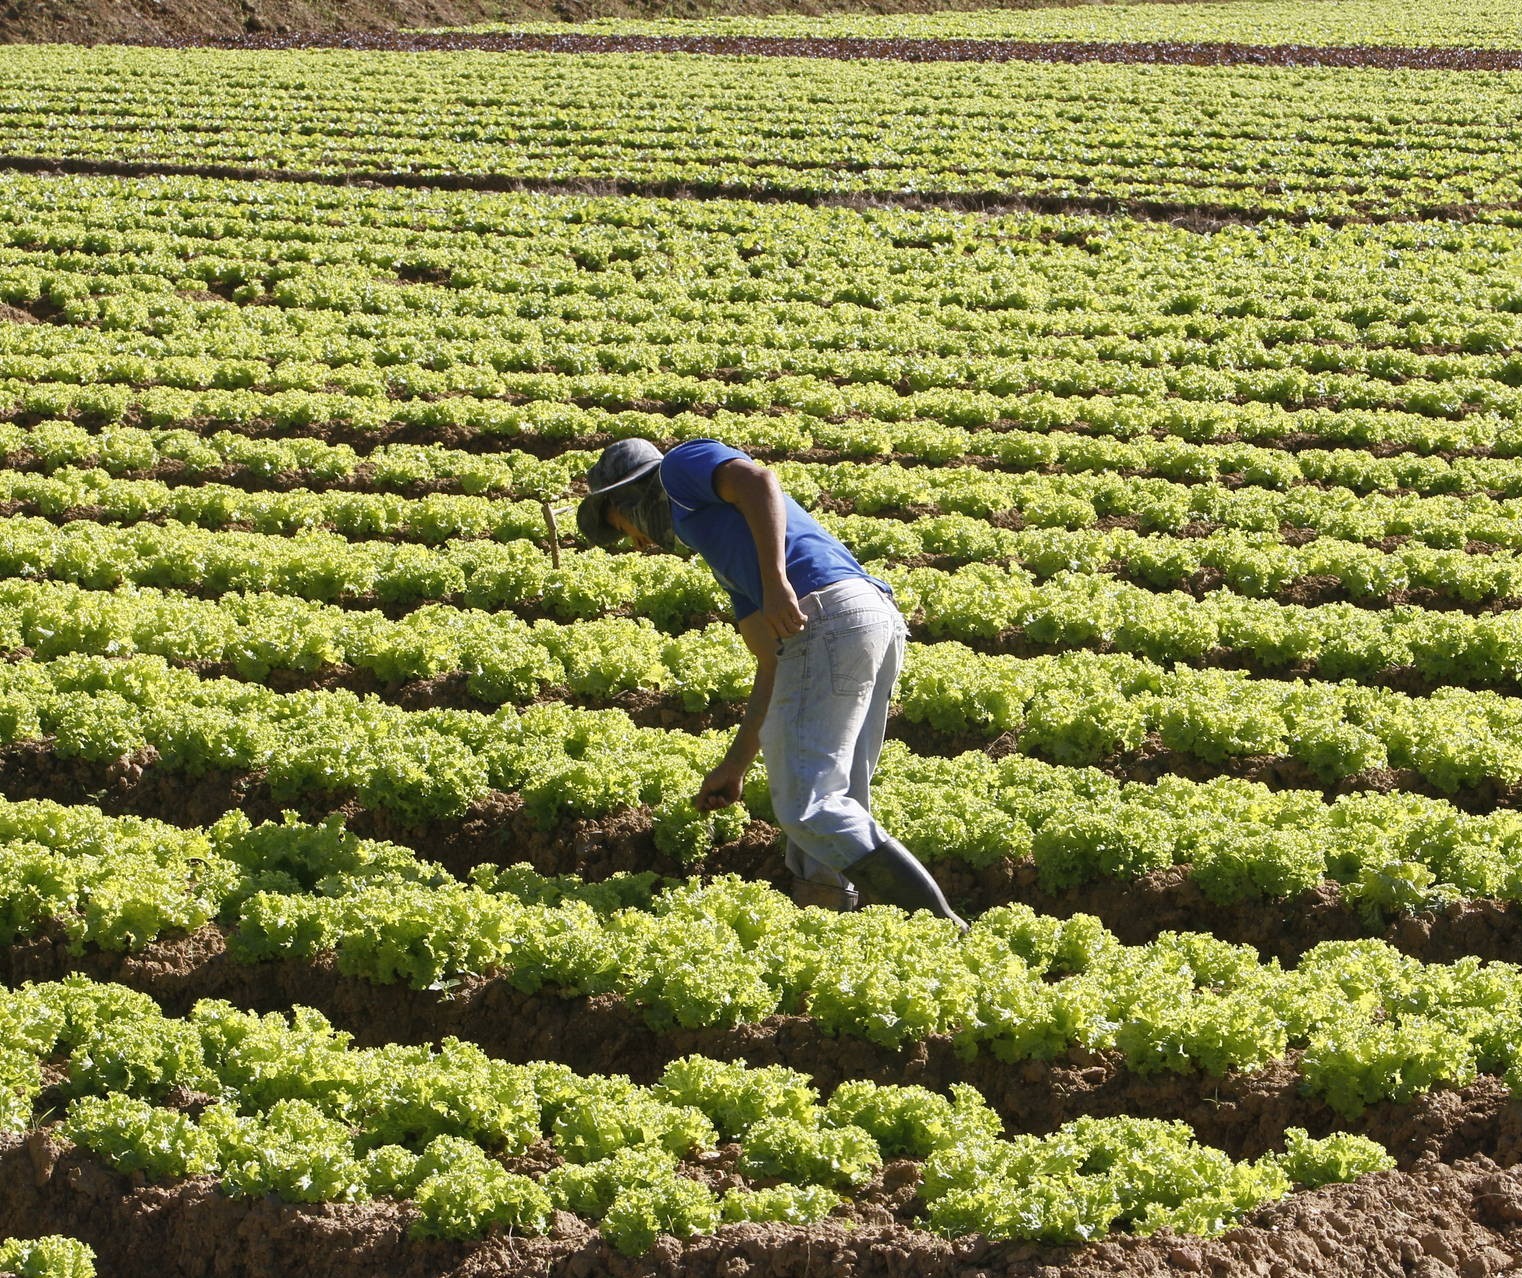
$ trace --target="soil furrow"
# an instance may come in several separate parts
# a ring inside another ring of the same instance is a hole
[[[203,39],[146,40],[139,43],[154,46],[274,50],[331,48],[389,52],[445,52],[658,53],[929,62],[1002,62],[1101,63],[1219,66],[1304,67],[1501,71],[1522,69],[1522,50],[1451,47],[1271,45],[1255,45],[1224,41],[1085,41],[954,38],[793,37],[683,35],[679,36],[529,33],[265,33]]]

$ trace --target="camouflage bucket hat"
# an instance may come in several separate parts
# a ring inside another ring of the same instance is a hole
[[[605,517],[609,494],[641,478],[660,465],[663,455],[657,447],[644,439],[630,438],[616,441],[608,446],[587,474],[588,494],[580,503],[577,513],[578,528],[584,538],[592,545],[607,547],[616,542],[622,534],[606,522]]]

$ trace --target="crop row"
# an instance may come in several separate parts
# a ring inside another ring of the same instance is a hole
[[[883,510],[967,516],[898,527],[842,518],[864,557],[928,554],[963,559],[991,551],[999,559],[1015,553],[1022,539],[980,524],[988,515],[1017,512],[1022,524],[1046,532],[1090,527],[1102,519],[1126,519],[1149,531],[1178,531],[1208,523],[1248,533],[1275,534],[1282,528],[1312,530],[1339,543],[1412,538],[1417,547],[1464,548],[1472,542],[1515,549],[1522,541],[1516,499],[1355,495],[1347,491],[1299,487],[1288,492],[1095,475],[1006,475],[978,470],[779,462],[777,469],[786,487],[809,507],[825,499],[867,516]],[[419,498],[351,491],[262,493],[216,483],[193,486],[114,478],[105,470],[63,467],[46,476],[8,471],[0,479],[0,496],[21,508],[57,517],[84,511],[105,522],[158,521],[284,533],[330,528],[350,538],[382,537],[431,544],[457,537],[489,537],[506,541],[547,537],[542,509],[535,501],[506,502],[478,496],[434,494]],[[1465,559],[1433,557],[1451,577],[1422,583],[1466,597],[1468,580],[1498,582],[1501,560],[1466,568]],[[525,486],[540,493],[570,472],[558,467],[540,468]],[[1356,563],[1360,558],[1352,545],[1311,552],[1311,558]],[[1353,594],[1377,593],[1357,586],[1357,567],[1337,572]],[[562,455],[577,470],[587,454]],[[1392,561],[1382,561],[1394,581],[1402,574]]]
[[[943,732],[999,737],[1023,753],[1079,766],[1106,763],[1151,741],[1196,766],[1224,767],[1236,760],[1281,756],[1298,762],[1310,776],[1330,787],[1391,768],[1404,769],[1443,794],[1505,792],[1522,778],[1522,702],[1493,693],[1444,687],[1421,699],[1382,688],[1298,679],[1255,680],[1241,671],[1164,666],[1125,654],[1104,655],[1082,650],[1028,659],[978,653],[952,640],[918,647],[897,695],[901,716]],[[318,693],[281,694],[236,680],[201,680],[154,655],[109,659],[69,656],[0,668],[0,685],[8,704],[3,733],[10,741],[57,734],[67,753],[103,761],[153,746],[185,768],[294,769],[287,784],[318,790],[324,771],[357,783],[412,816],[458,814],[489,787],[516,789],[498,745],[482,739],[513,724],[507,706],[493,716],[441,711],[420,712],[411,722],[451,739],[435,768],[415,761],[400,774],[356,747],[346,767],[325,758],[333,746],[314,743],[321,766],[298,751],[280,758],[273,742],[292,715],[330,732],[351,715],[386,737],[385,716],[402,713],[368,698]],[[700,635],[676,646],[697,658],[678,683],[689,703],[733,691],[739,682],[738,654]],[[509,651],[499,676],[487,654],[478,655],[475,680],[484,691],[515,692],[549,664],[536,644]],[[147,700],[155,694],[184,702],[185,722],[170,724]],[[599,782],[638,800],[641,782],[604,777]],[[77,722],[76,698],[104,694],[96,712]],[[664,642],[651,631],[644,648],[654,666]],[[683,753],[687,762],[708,752],[708,742]],[[595,644],[617,643],[616,631],[598,635]],[[223,721],[233,708],[242,717],[236,726]],[[576,806],[568,783],[565,806]]]
[[[1013,510],[1027,526],[1084,528],[1106,518],[1134,518],[1143,530],[1179,532],[1198,522],[1261,532],[1294,527],[1349,541],[1380,542],[1392,537],[1408,538],[1430,546],[1463,548],[1472,541],[1507,547],[1522,545],[1522,502],[1476,495],[1466,497],[1369,494],[1360,496],[1347,490],[1300,486],[1281,492],[1270,489],[1093,474],[1029,475],[974,470],[847,462],[828,464],[783,462],[776,467],[786,486],[805,503],[823,492],[862,515],[885,510],[952,512],[984,517]]]
[[[64,523],[12,515],[0,558],[9,576],[48,577],[98,588],[134,583],[216,594],[229,590],[272,591],[320,600],[380,601],[403,605],[447,601],[473,607],[526,607],[570,619],[627,607],[667,630],[723,608],[716,586],[695,563],[567,549],[557,570],[549,552],[526,540],[501,545],[484,539],[449,542],[435,548],[406,542],[358,541],[311,529],[291,537],[242,531],[212,531],[169,522],[118,528],[79,518]],[[1443,608],[1508,601],[1522,594],[1522,571],[1514,553],[1474,554],[1408,543],[1391,552],[1328,537],[1290,546],[1273,534],[1229,531],[1188,538],[1143,535],[1131,530],[996,529],[972,515],[931,516],[911,522],[825,513],[822,518],[875,570],[938,598],[955,598],[962,580],[984,582],[986,570],[907,577],[899,566],[906,557],[931,555],[948,565],[1010,561],[1012,567],[992,598],[1024,602],[1022,569],[1043,580],[1060,574],[1113,572],[1154,589],[1194,589],[1207,578],[1242,596],[1274,597],[1308,581],[1329,582],[1349,599],[1374,604],[1416,589]],[[1020,623],[1009,603],[963,621],[965,638],[982,638]],[[944,617],[937,634],[959,633]]]
[[[1518,711],[1508,698],[1445,687],[1424,700],[1381,689],[1298,680],[1257,681],[1238,671],[1163,667],[1128,655],[1077,651],[1031,659],[985,655],[950,640],[917,648],[898,699],[905,717],[947,732],[1015,733],[1019,748],[1065,762],[1094,763],[1139,746],[1152,733],[1169,749],[1212,765],[1243,756],[1288,754],[1328,783],[1387,766],[1407,768],[1446,792],[1522,778],[1522,758],[1508,742]],[[146,646],[185,660],[223,660],[250,673],[284,658],[297,670],[318,668],[352,652],[382,678],[421,677],[463,667],[485,701],[529,695],[559,671],[576,674],[589,691],[608,691],[666,670],[691,707],[734,696],[744,679],[739,649],[712,629],[668,641],[652,629],[613,624],[573,657],[570,640],[530,640],[522,624],[431,609],[412,625],[390,625],[372,614],[307,631],[302,626],[311,610],[285,599],[229,603],[220,636],[193,633],[201,609],[158,606],[157,616],[177,623],[180,639],[146,637]],[[1038,588],[1021,575],[972,567],[950,575],[926,569],[909,575],[906,606],[923,605],[931,633],[997,636],[1008,625],[1022,625],[1033,642],[1106,641],[1106,622],[1137,648],[1160,647],[1162,657],[1202,656],[1233,625],[1268,658],[1316,658],[1339,669],[1385,667],[1407,654],[1434,678],[1469,676],[1477,682],[1510,681],[1517,665],[1510,616],[1472,620],[1436,613],[1406,614],[1328,629],[1229,599],[1214,610],[1112,586],[1109,617],[1104,593],[1069,578]],[[544,602],[562,617],[604,612],[630,588],[638,612],[667,627],[714,610],[713,584],[690,562],[680,574],[656,559],[588,552],[572,568],[552,569],[532,547],[487,545],[487,552],[460,552],[478,571],[470,582],[449,558],[391,559],[435,588],[453,575],[467,604]],[[73,615],[58,598],[47,620],[13,622],[15,647],[30,636],[56,652],[78,634],[85,649],[131,650],[131,610],[146,620],[141,603],[119,604],[130,616],[98,611]],[[240,563],[240,578],[223,580],[209,553],[171,528],[152,530],[183,572],[182,583],[213,591],[281,585],[279,564]],[[332,541],[298,539],[293,567],[333,596],[342,588],[342,566],[322,556]],[[54,546],[65,570],[70,550],[100,551],[86,524]],[[5,550],[19,572],[38,558],[17,533]],[[86,585],[109,584],[123,566],[108,556],[97,573],[76,572]],[[231,562],[254,548],[245,536],[223,534],[218,549]],[[275,625],[273,643],[248,634],[255,621]],[[638,572],[621,578],[608,566],[628,563]],[[20,666],[4,673],[17,682],[32,676]]]
[[[1516,299],[1499,234],[1337,233],[1259,231],[1234,254],[1254,264],[1241,272],[1195,243],[1175,244],[1072,219],[1000,219],[996,231],[962,219],[899,226],[812,209],[797,236],[846,239],[875,265],[832,255],[801,278],[786,215],[736,220],[744,252],[704,223],[662,231],[619,224],[605,202],[520,200],[500,208],[507,229],[362,248],[345,238],[311,244],[299,197],[277,187],[279,204],[292,204],[292,242],[261,241],[234,214],[191,222],[203,231],[144,246],[159,233],[101,231],[121,202],[102,196],[73,234],[27,222],[6,229],[22,247],[6,253],[3,297],[67,323],[10,326],[0,369],[69,403],[69,384],[89,384],[81,409],[112,420],[168,402],[154,390],[264,388],[273,397],[260,414],[244,395],[227,398],[227,417],[272,416],[285,425],[330,419],[377,431],[387,399],[514,396],[614,407],[659,403],[668,415],[696,407],[743,417],[761,408],[794,414],[786,444],[845,415],[858,424],[832,433],[857,450],[884,439],[957,456],[962,436],[1001,419],[1130,435],[1154,430],[1193,439],[1317,435],[1356,444],[1392,439],[1427,449],[1503,445],[1516,409]],[[1322,259],[1339,285],[1307,288],[1304,256]],[[671,268],[697,258],[704,282],[671,278]],[[254,306],[183,296],[210,286]],[[448,289],[400,283],[397,276],[448,280]],[[1463,301],[1432,298],[1434,274]],[[205,413],[219,417],[217,397],[200,397]],[[27,410],[58,416],[32,395]],[[911,249],[931,248],[932,270]]]
[[[0,149],[9,154],[173,161],[293,170],[482,174],[493,178],[684,184],[745,193],[764,190],[807,196],[852,191],[966,192],[1082,199],[1104,198],[1320,217],[1420,213],[1440,207],[1479,206],[1504,218],[1520,192],[1507,153],[1515,126],[1507,76],[1368,71],[1352,80],[1337,70],[1110,66],[839,64],[822,101],[816,67],[803,60],[617,56],[583,60],[545,55],[414,54],[41,49],[9,51],[0,67]],[[320,106],[307,86],[322,83]]]
[[[1057,766],[1016,754],[996,761],[976,750],[950,758],[913,754],[897,742],[889,742],[874,794],[882,819],[925,859],[981,866],[1029,860],[1049,892],[1114,876],[1127,879],[1177,864],[1187,865],[1205,896],[1214,902],[1294,897],[1330,878],[1341,884],[1343,898],[1371,916],[1467,898],[1522,899],[1515,863],[1522,840],[1521,818],[1507,809],[1476,817],[1459,811],[1446,801],[1405,793],[1353,793],[1327,803],[1313,790],[1269,790],[1260,784],[1225,777],[1202,783],[1167,776],[1154,784],[1120,781],[1092,769]],[[538,751],[537,763],[493,780],[523,785],[539,823],[552,825],[560,814],[554,784],[567,775],[579,786],[568,802],[570,814],[608,816],[635,800],[614,788],[599,794],[584,741],[595,740],[596,750],[616,750],[618,720],[562,711],[527,711],[519,723]],[[699,765],[646,792],[648,802],[676,799],[699,779]],[[634,749],[664,750],[670,734],[646,728],[634,731]],[[705,854],[708,842],[696,829],[670,850],[689,859]],[[758,775],[746,795],[751,810],[769,816],[765,784]],[[321,772],[306,785],[343,785],[356,777]],[[732,836],[734,822],[724,821],[713,836]]]
[[[151,320],[170,321],[213,300],[177,289],[216,288],[218,297],[256,306],[302,297],[319,332],[346,322],[348,337],[365,342],[360,316],[405,330],[435,311],[464,326],[472,318],[501,321],[503,335],[547,339],[597,323],[634,322],[647,342],[685,348],[700,317],[704,331],[770,348],[930,355],[1019,355],[1034,343],[1109,339],[1100,349],[1144,355],[1147,342],[1175,343],[1198,362],[1200,342],[1263,359],[1280,345],[1332,345],[1319,372],[1374,363],[1386,375],[1424,370],[1451,377],[1455,366],[1424,357],[1494,352],[1517,345],[1510,231],[1443,220],[1373,226],[1227,225],[1205,234],[1165,224],[1081,215],[997,215],[885,208],[860,211],[757,203],[429,190],[421,192],[190,178],[113,179],[2,174],[10,200],[0,211],[0,249],[14,281],[42,279],[46,297],[84,318],[119,319],[133,310],[91,312],[90,296],[123,306],[137,290]],[[897,323],[861,325],[864,310],[892,316]],[[313,265],[331,272],[331,288],[311,276]],[[95,276],[95,289],[77,288],[79,275]],[[449,349],[454,329],[434,335]]]
[[[693,713],[745,700],[754,666],[734,630],[721,622],[664,633],[644,618],[612,616],[560,622],[430,603],[394,619],[377,610],[343,607],[277,593],[231,593],[213,600],[145,586],[101,591],[45,580],[0,582],[0,648],[50,658],[70,653],[122,656],[149,652],[178,665],[217,665],[246,679],[263,680],[272,670],[323,677],[349,666],[386,685],[453,674],[466,675],[469,695],[491,704],[529,700],[558,689],[596,698],[645,688],[674,694]],[[1413,675],[1431,685],[1514,688],[1522,678],[1522,612],[1469,615],[1404,608],[1377,612],[1340,604],[1303,608],[1214,592],[1199,599],[1182,593],[1162,594],[1101,578],[1064,574],[1041,586],[1020,572],[974,566],[953,574],[924,570],[888,574],[915,630],[934,639],[968,640],[986,647],[1093,648],[1136,655],[1157,663],[1237,664],[1261,673],[1313,672],[1321,678],[1384,681]],[[961,641],[947,651],[967,672],[958,717],[987,697],[991,673],[979,677]],[[909,650],[906,685],[949,678],[937,654],[917,645]],[[990,672],[1009,664],[988,659]]]
[[[290,1202],[355,1201],[377,1196],[410,1201],[414,1236],[474,1237],[495,1224],[528,1234],[548,1232],[554,1210],[570,1210],[597,1222],[606,1240],[627,1253],[643,1252],[661,1231],[685,1237],[729,1220],[820,1220],[894,1157],[915,1159],[927,1226],[949,1233],[1077,1241],[1125,1224],[1138,1231],[1219,1232],[1247,1209],[1290,1192],[1392,1166],[1382,1147],[1349,1133],[1313,1141],[1299,1128],[1285,1133],[1285,1150],[1241,1165],[1196,1141],[1186,1125],[1141,1119],[1081,1119],[1048,1136],[1001,1136],[999,1120],[973,1088],[959,1084],[949,1098],[916,1086],[844,1083],[825,1101],[802,1074],[776,1066],[757,1069],[691,1055],[671,1062],[656,1085],[640,1088],[619,1075],[579,1075],[556,1063],[506,1064],[455,1038],[438,1046],[356,1049],[311,1008],[260,1017],[208,999],[182,1020],[166,1017],[150,999],[123,988],[74,979],[0,994],[0,1014],[10,1025],[11,1122],[25,1121],[40,1087],[39,1058],[66,1061],[61,1134],[118,1168],[162,1179],[211,1172],[232,1196],[275,1194]],[[689,1172],[713,1162],[722,1140],[736,1145],[722,1197]],[[508,1168],[535,1148],[545,1152],[539,1176]],[[167,1103],[175,1091],[204,1097],[194,1112]]]
[[[1029,659],[981,654],[951,641],[921,647],[898,692],[903,717],[949,732],[1010,733],[1017,749],[1064,763],[1094,765],[1153,741],[1178,755],[1214,766],[1257,756],[1288,756],[1328,786],[1386,768],[1406,769],[1446,794],[1494,785],[1504,789],[1522,778],[1522,749],[1512,743],[1522,727],[1522,700],[1444,687],[1421,699],[1380,688],[1302,680],[1256,680],[1241,671],[1160,666],[1125,654],[1101,655],[1082,650]]]
[[[872,515],[883,511],[965,515],[980,519],[1014,515],[1026,527],[1083,529],[1108,519],[1133,520],[1143,531],[1178,532],[1200,525],[1265,533],[1302,529],[1345,541],[1379,543],[1398,537],[1436,548],[1464,549],[1474,542],[1489,548],[1522,549],[1522,498],[1356,494],[1348,490],[1301,485],[1285,490],[1105,474],[1015,474],[964,467],[907,466],[850,462],[823,463],[780,461],[774,467],[785,488],[807,507],[828,500],[858,514]],[[0,472],[0,500],[18,503],[20,509],[56,516],[83,509],[110,523],[160,519],[215,528],[230,525],[284,533],[324,527],[353,537],[389,537],[434,544],[455,537],[491,537],[505,542],[533,536],[545,527],[538,500],[508,501],[473,495],[432,494],[419,498],[355,491],[256,492],[216,482],[192,485],[117,478],[103,470],[61,467],[46,475],[10,471]],[[527,485],[546,497],[545,487],[570,471],[546,467]],[[567,460],[579,468],[586,453]]]
[[[195,927],[217,913],[230,922],[229,951],[242,962],[335,955],[340,972],[374,982],[443,990],[471,973],[497,976],[526,991],[617,996],[661,1028],[750,1025],[778,1013],[803,1015],[824,1034],[850,1036],[893,1048],[945,1034],[964,1055],[988,1054],[1007,1062],[1060,1055],[1071,1048],[1117,1049],[1135,1072],[1254,1070],[1296,1049],[1307,1086],[1349,1118],[1380,1099],[1406,1100],[1437,1085],[1468,1083],[1479,1070],[1516,1073],[1517,971],[1509,964],[1422,964],[1377,941],[1325,942],[1309,950],[1289,973],[1252,950],[1193,933],[1165,933],[1145,945],[1122,946],[1089,915],[1047,919],[1022,906],[994,906],[961,938],[943,921],[879,910],[843,915],[797,908],[767,886],[726,876],[653,890],[649,874],[588,885],[484,864],[464,884],[397,847],[356,840],[334,824],[258,826],[233,813],[203,832],[135,820],[107,822],[91,810],[8,803],[3,811],[8,867],[19,873],[8,903],[11,933],[24,935],[51,916],[81,945],[142,946],[168,927]],[[83,844],[64,843],[63,829],[88,834]]]
[[[1043,580],[1064,573],[1113,574],[1153,588],[1199,590],[1203,582],[1248,597],[1273,597],[1314,582],[1329,584],[1348,599],[1372,605],[1411,591],[1422,591],[1437,606],[1503,603],[1522,593],[1522,579],[1513,552],[1485,554],[1439,549],[1409,541],[1389,551],[1325,536],[1297,545],[1270,533],[1228,530],[1187,537],[1142,534],[1124,527],[1106,530],[1049,528],[999,529],[971,515],[922,516],[911,521],[826,513],[820,518],[882,574],[907,557],[929,555],[949,564],[1007,562]],[[994,613],[999,626],[1015,624],[1012,615]]]
[[[182,428],[109,425],[94,431],[70,421],[50,418],[24,427],[0,420],[0,453],[13,468],[54,473],[65,468],[98,469],[115,478],[148,478],[162,473],[176,482],[225,480],[241,487],[355,487],[377,492],[457,489],[469,495],[561,497],[594,458],[571,448],[547,460],[519,450],[485,453],[433,444],[382,443],[361,454],[352,445],[311,438],[259,438],[232,431],[199,432]],[[1118,440],[1057,430],[1015,429],[981,432],[947,428],[945,440],[926,434],[910,460],[933,463],[953,457],[993,457],[1002,468],[1017,471],[1120,472],[1185,482],[1228,481],[1276,490],[1302,483],[1337,486],[1359,494],[1400,488],[1420,495],[1481,493],[1502,498],[1522,497],[1522,460],[1506,457],[1376,456],[1366,450],[1322,448],[1293,452],[1246,443],[1200,444],[1170,438]],[[588,437],[624,433],[637,423],[620,414],[611,421],[596,409],[588,411]],[[877,438],[868,431],[839,441],[848,459],[871,452]],[[725,426],[707,422],[700,429],[722,431]],[[958,452],[943,455],[954,439]]]
[[[1090,216],[1000,215],[880,208],[863,211],[754,203],[443,191],[410,192],[191,178],[114,179],[0,174],[9,201],[0,210],[0,250],[8,287],[42,286],[7,300],[51,302],[63,320],[103,321],[103,328],[70,334],[82,351],[109,351],[112,329],[147,320],[156,339],[141,354],[187,354],[197,317],[236,334],[261,352],[281,330],[269,308],[302,304],[315,334],[344,336],[365,352],[381,336],[434,340],[453,363],[462,337],[492,337],[529,345],[598,334],[638,354],[648,344],[693,359],[703,343],[739,342],[802,360],[872,354],[927,357],[932,375],[952,357],[1013,357],[1047,350],[1155,363],[1161,353],[1192,363],[1272,362],[1277,349],[1316,372],[1370,370],[1374,376],[1451,378],[1475,367],[1460,358],[1514,348],[1519,325],[1509,230],[1441,221],[1370,226],[1227,225],[1206,234],[1169,225]],[[29,335],[45,354],[58,334]],[[256,309],[243,317],[223,299]]]
[[[504,297],[488,289],[433,289],[434,300],[401,283],[377,281],[374,266],[285,265],[252,307],[221,306],[213,329],[174,330],[163,317],[143,317],[157,332],[153,356],[124,345],[121,335],[136,308],[151,308],[161,276],[106,277],[85,269],[68,278],[53,260],[30,257],[11,271],[8,292],[15,301],[58,308],[75,324],[99,317],[112,325],[92,341],[56,326],[25,325],[9,335],[0,356],[0,378],[19,382],[333,392],[361,399],[530,395],[541,384],[522,374],[563,374],[580,399],[666,402],[678,409],[795,410],[828,420],[854,416],[890,423],[924,419],[972,429],[1024,417],[1020,405],[1043,394],[1079,400],[1098,396],[1192,404],[1249,401],[1296,411],[1318,406],[1452,419],[1495,413],[1513,421],[1522,411],[1522,364],[1505,348],[1505,326],[1496,324],[1465,334],[1463,351],[1441,354],[1295,339],[1305,329],[1290,320],[1263,326],[1267,334],[1180,338],[1026,333],[1016,337],[915,331],[946,353],[903,350],[908,332],[889,330],[898,349],[802,349],[757,332],[754,320],[672,342],[663,325],[583,320],[549,327],[520,318],[503,331],[479,312],[504,309]],[[325,317],[302,332],[268,331],[270,311]],[[797,312],[783,340],[825,336]],[[336,337],[362,314],[364,335],[338,345]],[[208,262],[201,271],[234,274],[235,267]],[[847,290],[845,277],[821,287]]]
[[[339,436],[367,450],[394,437],[489,441],[497,437],[578,443],[606,435],[659,439],[719,436],[768,456],[817,449],[853,456],[896,454],[930,463],[960,456],[985,457],[1010,466],[1055,465],[1071,455],[1078,469],[1106,458],[1103,445],[1038,441],[1048,431],[1119,437],[1157,436],[1165,446],[1121,455],[1182,479],[1233,474],[1228,457],[1242,457],[1247,482],[1275,485],[1306,479],[1368,489],[1402,477],[1438,492],[1465,489],[1445,476],[1474,476],[1475,486],[1509,489],[1509,471],[1501,466],[1398,469],[1339,457],[1296,463],[1249,454],[1171,453],[1166,441],[1258,440],[1270,449],[1346,446],[1453,452],[1480,450],[1510,459],[1517,449],[1508,421],[1491,413],[1454,419],[1376,411],[1296,410],[1249,400],[1240,404],[1105,395],[1067,397],[1046,392],[998,397],[955,391],[923,392],[916,408],[971,424],[950,426],[934,417],[872,418],[843,407],[839,390],[801,396],[814,410],[737,411],[704,403],[704,382],[676,377],[536,373],[486,377],[499,399],[458,392],[397,399],[332,391],[145,388],[106,383],[0,381],[0,414],[32,420],[67,420],[84,424],[187,429],[230,423],[249,436]],[[745,397],[744,389],[725,388],[719,398]]]
[[[1254,667],[1272,671],[1308,662],[1331,674],[1372,678],[1410,664],[1424,677],[1486,686],[1509,683],[1515,676],[1510,615],[1467,617],[1450,610],[1399,609],[1386,616],[1342,609],[1327,613],[1241,597],[1279,593],[1309,572],[1330,573],[1355,598],[1375,599],[1416,586],[1441,592],[1447,601],[1515,596],[1522,573],[1513,558],[1407,548],[1393,555],[1330,541],[1296,549],[1240,536],[1175,541],[1122,532],[1103,534],[1010,533],[997,548],[1032,568],[973,563],[958,569],[902,569],[897,556],[931,546],[957,560],[978,560],[985,530],[969,520],[910,524],[839,520],[871,567],[894,583],[904,608],[926,635],[997,647],[1016,641],[1038,645],[1114,647],[1166,660],[1220,660],[1223,646]],[[696,562],[566,550],[557,569],[549,553],[527,542],[464,541],[432,550],[404,543],[350,542],[331,534],[305,531],[293,537],[148,524],[121,530],[79,519],[62,525],[18,516],[8,518],[0,562],[8,575],[104,590],[133,585],[215,598],[227,592],[279,596],[255,605],[267,621],[280,614],[318,627],[308,639],[271,630],[248,648],[220,622],[201,640],[186,638],[175,624],[160,637],[131,640],[179,660],[227,660],[241,671],[264,665],[307,671],[340,658],[373,670],[383,680],[423,677],[458,668],[459,645],[425,653],[416,644],[449,644],[448,629],[460,623],[453,609],[517,609],[574,621],[627,610],[674,635],[722,612],[722,600],[712,580]],[[31,630],[25,646],[59,652],[77,635],[85,646],[125,638],[124,622],[84,614]],[[345,621],[300,605],[302,600],[426,609],[428,614],[403,627],[379,628],[374,620]],[[1086,575],[1118,569],[1157,589],[1189,583],[1203,569],[1219,572],[1226,587],[1200,603]],[[499,640],[515,625],[504,619]],[[554,664],[540,671],[554,681]]]
[[[746,818],[738,809],[703,818],[687,802],[724,745],[723,736],[635,727],[622,712],[549,703],[487,715],[455,710],[408,711],[345,692],[276,692],[233,680],[200,680],[155,658],[69,658],[4,666],[0,723],[9,742],[51,738],[58,755],[108,763],[135,754],[172,776],[257,772],[276,802],[317,806],[350,795],[414,829],[461,814],[495,790],[517,792],[529,819],[546,829],[570,816],[601,816],[648,803],[658,848],[689,862],[737,835]],[[1016,755],[996,762],[977,750],[947,760],[889,746],[874,794],[882,820],[925,856],[981,863],[1031,856],[1051,887],[1189,862],[1203,888],[1216,899],[1292,895],[1335,876],[1372,909],[1428,903],[1443,896],[1516,895],[1506,858],[1516,839],[1509,810],[1470,819],[1447,804],[1411,795],[1348,794],[1327,808],[1316,790],[1269,791],[1222,778],[1204,785],[1177,779],[1127,787],[1091,769],[1068,770]],[[1443,779],[1515,767],[1515,739],[1483,715],[1505,716],[1505,702],[1458,708],[1450,697],[1423,707],[1374,690],[1275,684],[1281,700],[1257,708],[1263,726],[1218,700],[1228,691],[1211,671],[1183,692],[1181,673],[1150,675],[1173,695],[1117,693],[1113,666],[1081,653],[1082,663],[1048,662],[1025,678],[1029,704],[1018,747],[1069,754],[1087,743],[1062,722],[1077,719],[1092,737],[1149,712],[1162,722],[1161,736],[1216,753],[1234,745],[1289,745],[1323,765],[1348,738],[1366,753],[1402,748]],[[1355,720],[1335,718],[1362,697],[1384,711],[1383,738]],[[764,817],[771,813],[763,774],[755,773],[747,787],[747,806]],[[923,669],[907,692],[936,714],[930,682]],[[1111,700],[1087,709],[1076,676],[1084,676]],[[1467,742],[1448,734],[1457,724],[1471,735]],[[1148,668],[1126,659],[1142,682]]]

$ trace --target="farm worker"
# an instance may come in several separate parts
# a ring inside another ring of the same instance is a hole
[[[737,628],[758,664],[753,687],[734,741],[719,764],[705,777],[693,802],[701,810],[717,810],[738,801],[749,765],[763,751],[773,806],[787,841],[786,864],[795,877],[794,901],[848,911],[858,903],[858,885],[871,899],[961,922],[924,866],[871,816],[869,786],[882,746],[889,700],[903,660],[906,628],[887,584],[867,573],[846,547],[783,492],[775,474],[737,449],[711,439],[690,439],[664,454],[646,440],[630,438],[609,445],[588,473],[589,494],[578,506],[578,527],[589,543],[606,548],[626,536],[635,547],[674,551],[678,539],[699,553],[731,598]]]

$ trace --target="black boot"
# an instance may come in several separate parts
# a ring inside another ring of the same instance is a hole
[[[909,912],[924,909],[939,917],[953,920],[964,933],[969,926],[953,911],[933,878],[920,862],[899,841],[889,838],[871,853],[841,871],[874,901],[898,906]]]

